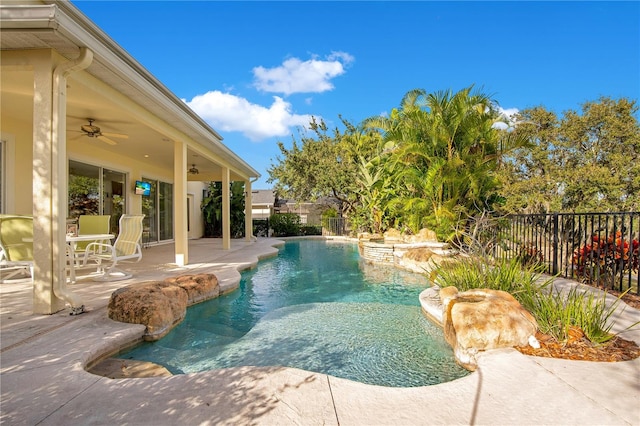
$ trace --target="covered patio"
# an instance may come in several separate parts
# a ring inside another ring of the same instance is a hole
[[[281,240],[261,238],[254,242],[250,242],[243,239],[232,239],[230,249],[223,249],[223,239],[209,238],[189,240],[191,262],[187,265],[177,265],[173,260],[174,244],[158,245],[144,248],[142,260],[138,263],[123,264],[122,268],[134,275],[126,280],[106,282],[92,280],[90,268],[79,272],[76,283],[68,285],[68,289],[82,299],[87,313],[105,309],[114,290],[128,285],[189,274],[212,273],[216,275],[222,292],[228,292],[237,288],[242,270],[255,267],[260,259],[277,255],[279,246],[285,243]],[[5,350],[24,339],[25,329],[20,325],[29,323],[28,334],[37,335],[73,321],[74,317],[69,315],[70,311],[69,307],[51,316],[43,316],[35,322],[32,307],[32,286],[29,277],[23,279],[11,280],[0,283],[0,331],[2,335],[0,350]]]
[[[9,0],[0,5],[1,57],[0,200],[0,213],[34,216],[34,272],[33,313],[51,314],[64,309],[65,305],[80,306],[84,300],[66,287],[65,237],[67,220],[73,214],[69,199],[70,180],[93,169],[99,183],[96,195],[91,195],[97,214],[111,214],[115,224],[120,214],[143,214],[154,217],[148,226],[157,243],[171,243],[172,252],[170,261],[181,267],[195,262],[189,257],[189,239],[202,237],[202,217],[199,207],[208,181],[222,181],[222,250],[230,250],[230,182],[244,182],[246,206],[251,206],[251,183],[261,175],[238,155],[222,143],[222,137],[120,46],[69,2],[55,1],[38,2]],[[158,187],[151,197],[135,192],[137,181],[146,181]],[[245,209],[245,241],[252,241],[251,207]]]

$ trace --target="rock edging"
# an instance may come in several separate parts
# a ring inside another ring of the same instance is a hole
[[[419,297],[423,312],[431,319],[443,327],[445,339],[452,346],[457,364],[473,372],[477,367],[477,354],[482,351],[493,349],[525,346],[540,347],[535,335],[538,327],[535,318],[510,294],[503,291],[487,289],[477,289],[460,292],[454,287],[439,288],[435,286],[423,291]]]
[[[149,341],[159,340],[167,334],[184,319],[187,307],[219,296],[220,289],[217,277],[213,274],[197,274],[195,275],[184,275],[167,279],[163,281],[153,281],[130,285],[119,289],[112,293],[108,306],[108,315],[110,319],[121,322],[146,325],[146,329],[142,339]]]
[[[390,229],[382,235],[364,233],[358,235],[358,244],[360,256],[367,262],[393,266],[430,276],[440,264],[453,260],[458,255],[458,251],[451,248],[448,243],[438,242],[435,232],[423,228],[417,235],[403,235],[399,230]]]

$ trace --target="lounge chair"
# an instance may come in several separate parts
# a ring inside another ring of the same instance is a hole
[[[14,278],[28,271],[33,282],[33,271],[34,267],[33,256],[33,218],[30,216],[8,215],[0,215],[0,279],[3,280]]]

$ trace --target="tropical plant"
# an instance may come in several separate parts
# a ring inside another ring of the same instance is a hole
[[[613,313],[619,305],[620,297],[610,306],[606,300],[606,292],[599,299],[591,292],[583,291],[573,286],[567,293],[552,288],[550,292],[527,294],[519,299],[523,306],[530,311],[537,321],[539,329],[542,333],[552,336],[557,342],[565,342],[569,340],[572,328],[579,328],[590,342],[600,344],[607,342],[615,336],[611,331],[613,324],[610,320]]]
[[[201,208],[204,217],[205,231],[205,237],[218,237],[222,236],[222,183],[211,181],[208,187],[207,196],[202,199]],[[230,184],[230,208],[231,212],[230,217],[231,238],[239,238],[244,236],[245,229],[244,218],[245,201],[244,192],[244,182],[235,181]]]
[[[511,293],[517,299],[520,293],[535,293],[549,286],[553,279],[541,280],[540,269],[533,266],[523,267],[518,258],[502,259],[494,263],[483,257],[467,257],[455,262],[444,263],[436,269],[437,280],[440,285],[454,286],[461,291],[480,288],[505,291]]]
[[[203,213],[205,229],[204,233],[205,237],[218,237],[222,235],[222,226],[221,222],[222,218],[222,182],[210,182],[208,187],[207,194],[203,199],[201,203],[201,209]]]
[[[572,261],[577,278],[584,282],[593,283],[605,287],[612,287],[617,277],[635,271],[637,274],[639,261],[640,243],[636,238],[630,242],[622,236],[622,232],[618,231],[614,234],[602,237],[599,233],[593,234],[585,245],[575,250],[573,254]]]
[[[388,117],[374,117],[365,121],[366,127],[379,129],[383,133],[384,141],[394,146],[389,159],[390,165],[387,169],[393,176],[397,191],[387,208],[398,216],[388,221],[401,224],[414,232],[425,226],[434,229],[440,238],[451,240],[464,225],[469,217],[491,207],[497,200],[498,181],[495,173],[501,156],[507,151],[526,145],[526,140],[500,131],[495,125],[503,120],[490,97],[469,87],[458,92],[446,91],[428,94],[422,90],[413,90],[406,94],[399,109],[394,109]]]

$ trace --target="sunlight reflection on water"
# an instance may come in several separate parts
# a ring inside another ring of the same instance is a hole
[[[189,308],[187,318],[161,341],[141,345],[128,352],[124,357],[146,360],[163,365],[174,373],[189,373],[236,366],[288,366],[331,375],[370,384],[400,387],[421,386],[446,382],[468,375],[467,371],[456,365],[451,349],[444,339],[441,329],[427,320],[421,312],[418,294],[429,285],[424,276],[388,267],[374,266],[360,262],[356,247],[351,244],[330,244],[316,240],[305,240],[286,243],[278,257],[260,263],[256,269],[244,272],[240,289],[230,294]]]

